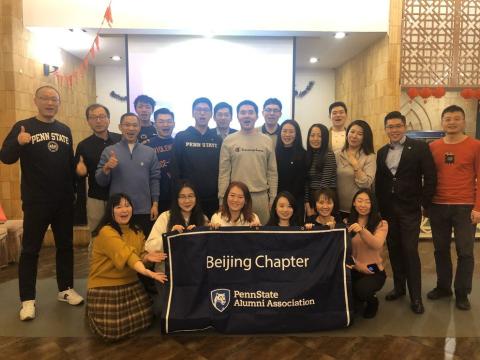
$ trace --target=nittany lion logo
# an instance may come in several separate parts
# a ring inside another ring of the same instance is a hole
[[[47,145],[49,150],[49,151],[54,152],[58,151],[59,146],[58,146],[57,142],[53,141],[49,141]]]
[[[214,308],[220,312],[223,312],[228,306],[230,302],[230,290],[228,289],[217,289],[211,291],[211,301]]]

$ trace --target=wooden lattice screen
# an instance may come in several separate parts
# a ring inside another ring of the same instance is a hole
[[[401,59],[401,85],[405,87],[432,86],[457,87],[480,86],[480,0],[403,0]]]

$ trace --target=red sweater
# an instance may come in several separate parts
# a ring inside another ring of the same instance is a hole
[[[480,181],[476,181],[480,176],[480,141],[467,136],[467,138],[460,142],[455,144],[446,144],[442,138],[429,143],[436,167],[438,180],[435,194],[433,198],[432,202],[436,204],[473,204],[475,210],[480,211]]]

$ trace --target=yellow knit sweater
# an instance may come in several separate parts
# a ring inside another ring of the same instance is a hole
[[[136,272],[133,268],[134,264],[140,260],[140,255],[143,249],[145,237],[142,231],[136,233],[127,226],[121,226],[122,236],[110,226],[104,226],[93,240],[92,252],[90,262],[90,268],[87,287],[90,288],[125,285],[137,281],[138,279]]]

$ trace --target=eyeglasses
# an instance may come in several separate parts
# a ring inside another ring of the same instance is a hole
[[[205,108],[207,107],[203,108],[201,107],[197,107],[193,109],[195,110],[193,111],[200,113],[200,112],[204,112],[206,113],[211,112],[210,108]]]
[[[178,198],[180,200],[192,200],[196,198],[196,196],[192,194],[188,194],[190,195],[179,195]]]
[[[98,116],[89,116],[88,119],[91,120],[95,121],[98,120],[103,120],[101,121],[108,119],[108,116],[106,115],[100,115]]]
[[[400,124],[396,125],[388,125],[384,127],[388,130],[401,129],[405,126],[403,124]]]
[[[272,108],[265,108],[263,111],[267,113],[272,113],[277,114],[281,112],[281,110],[280,109]]]
[[[48,102],[59,103],[60,101],[60,99],[56,97],[38,97],[36,98],[43,102]]]

